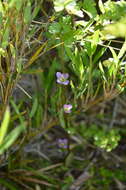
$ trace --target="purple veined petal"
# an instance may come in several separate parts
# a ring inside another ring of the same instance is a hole
[[[69,105],[65,104],[64,107],[64,109],[69,109]]]
[[[71,113],[71,110],[64,110],[65,113]]]
[[[69,148],[67,147],[69,146],[64,144],[63,148],[65,149]]]
[[[59,79],[57,79],[57,83],[62,84],[64,83]]]
[[[59,137],[58,142],[67,143],[68,140],[65,138],[60,138]]]
[[[65,73],[61,75],[65,78],[63,79],[67,79],[69,76],[69,74],[68,73]]]
[[[60,139],[62,138],[58,139],[58,144],[60,148],[65,148],[65,150],[68,146],[68,140],[64,138],[65,139]]]
[[[70,104],[64,104],[64,108],[68,109],[72,109],[72,105]]]
[[[67,81],[62,82],[62,84],[67,85],[69,84],[69,80],[65,80]]]
[[[66,143],[67,145],[68,141],[67,139],[63,139],[62,141],[65,145]]]
[[[64,112],[67,113],[71,113],[71,109],[64,109]]]
[[[64,108],[64,112],[67,113],[71,113],[72,105],[70,104],[66,104],[62,107]]]
[[[58,143],[63,143],[63,139],[58,139]]]
[[[62,77],[62,73],[60,72],[56,72],[56,76],[57,78],[61,78]]]
[[[69,109],[72,109],[72,105],[70,104],[68,104]]]

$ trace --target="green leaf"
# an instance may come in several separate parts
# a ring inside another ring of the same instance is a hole
[[[25,1],[19,0],[11,0],[8,2],[8,6],[11,7],[9,8],[16,7],[17,10],[19,11],[21,8],[24,2]]]
[[[3,48],[7,48],[6,47],[8,44],[9,36],[10,32],[10,28],[8,22],[3,33],[2,43],[1,47]]]
[[[56,60],[53,60],[52,65],[50,66],[48,74],[47,74],[43,72],[42,75],[42,79],[44,82],[43,81],[44,85],[44,86],[48,93],[49,93],[50,89],[51,90],[55,75],[55,73],[58,67],[58,64]]]
[[[109,47],[110,50],[113,56],[114,60],[118,63],[119,61],[118,57],[115,51],[112,47]]]
[[[102,76],[105,82],[106,81],[107,82],[105,75],[105,73],[102,65],[100,61],[99,64],[99,68],[102,74]]]
[[[94,65],[98,60],[105,52],[107,48],[101,48],[95,56],[93,60]]]
[[[116,21],[120,20],[120,19],[125,17],[126,15],[126,1],[123,1],[125,0],[115,2],[110,0],[109,0],[105,2],[104,5],[105,13],[101,16],[103,20],[104,19],[109,20]]]
[[[10,119],[10,114],[9,107],[7,107],[5,112],[3,121],[1,125],[0,132],[0,146],[2,144],[7,131]]]
[[[17,186],[16,188],[15,185],[14,186],[11,182],[4,179],[0,178],[0,184],[4,185],[4,187],[8,188],[10,190],[17,190]],[[18,187],[18,189],[19,189],[19,188]]]
[[[36,4],[34,9],[32,13],[32,19],[34,19],[37,15],[41,7],[39,3],[38,5]]]
[[[62,108],[58,113],[60,124],[64,129],[66,126],[65,120],[64,117],[64,112]]]
[[[23,116],[22,117],[19,111],[18,107],[12,99],[11,102],[11,103],[15,111],[19,118],[20,122],[22,126],[24,125],[25,127],[25,124]]]
[[[86,41],[85,44],[85,48],[88,55],[90,57],[92,54],[91,42]]]
[[[5,151],[13,144],[22,131],[26,130],[25,129],[24,124],[23,126],[21,125],[17,127],[10,132],[5,139],[2,145],[0,145],[0,154],[3,154],[4,152]]]
[[[72,53],[72,50],[71,52],[70,48],[65,47],[65,49],[68,55],[72,62],[72,66],[75,73],[76,73],[80,80],[82,80],[82,79],[84,72],[84,67],[81,55],[78,49],[76,47],[74,53]]]
[[[83,17],[83,13],[79,8],[76,3],[76,0],[54,0],[54,8],[56,12],[59,12],[64,10],[65,8],[66,10],[69,14],[73,14],[79,16],[79,17]]]
[[[84,67],[80,52],[79,52],[77,48],[75,50],[74,60],[72,61],[75,61],[71,64],[73,64],[73,66],[77,72],[80,79],[82,81],[83,76],[84,72]]]
[[[3,18],[2,12],[0,12],[0,26],[2,24]]]
[[[65,8],[69,14],[78,15],[76,16],[83,17],[83,13],[76,4],[76,1],[72,1],[68,3],[67,3],[65,7]]]
[[[27,3],[27,4],[24,10],[24,21],[26,24],[30,23],[32,17],[31,12],[31,4],[30,0],[28,0]]]
[[[0,1],[0,12],[3,13],[4,13],[4,10],[3,5],[1,1],[1,0]]]
[[[38,100],[36,96],[33,103],[32,109],[29,116],[30,116],[31,119],[35,114],[37,110],[38,106]]]
[[[118,57],[118,59],[122,58],[122,57],[126,52],[126,40],[125,38],[125,42],[124,42],[122,47],[119,52]]]
[[[102,0],[98,0],[100,1],[98,2],[100,10],[102,13],[103,15],[105,12],[105,10]]]
[[[56,34],[61,32],[61,25],[59,23],[55,22],[56,23],[52,23],[49,27],[49,32],[53,34]]]
[[[14,45],[10,43],[10,50],[13,58],[15,59],[16,57],[16,51],[14,46],[12,46]]]
[[[126,37],[126,18],[124,18],[118,22],[111,24],[107,25],[104,29],[103,31],[103,35],[111,35],[116,38],[117,37]]]
[[[85,11],[86,9],[86,11],[89,15],[92,19],[93,18],[97,16],[97,14],[96,5],[94,0],[84,0],[83,7]]]
[[[92,54],[92,56],[95,52],[99,41],[99,30],[98,30],[94,32],[91,44]]]
[[[66,0],[55,0],[54,3],[54,8],[56,12],[59,12],[63,10],[64,8],[64,1]]]
[[[74,155],[73,152],[70,152],[67,157],[65,161],[65,165],[66,167],[70,167],[74,159]]]
[[[38,104],[38,106],[35,118],[34,118],[36,125],[36,126],[40,126],[42,122],[43,118],[43,109],[41,105],[42,104]]]
[[[16,6],[17,10],[19,11],[23,5],[24,2],[21,0],[17,0],[19,1],[16,0]]]

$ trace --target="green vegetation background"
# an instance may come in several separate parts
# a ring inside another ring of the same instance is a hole
[[[106,0],[107,1],[83,0],[79,1],[75,0],[0,0],[0,118],[1,122],[0,129],[0,190],[71,190],[121,190],[126,189],[126,158],[125,154],[126,144],[126,121],[125,117],[126,113],[126,97],[125,93],[126,79],[126,2],[123,0],[118,1]]]

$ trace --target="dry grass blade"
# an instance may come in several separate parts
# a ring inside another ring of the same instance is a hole
[[[36,61],[45,47],[46,47],[47,43],[46,41],[45,43],[40,46],[36,51],[32,57],[31,57],[29,61],[25,67],[25,69],[29,67],[30,65],[31,67],[31,63],[32,65],[35,61],[35,59]]]
[[[27,185],[25,184],[27,183],[24,183],[20,180],[13,176],[9,176],[10,180],[11,179],[18,184],[19,184],[23,187],[28,190],[33,190],[33,188],[32,188]]]
[[[26,93],[26,89],[25,91],[18,83],[17,86],[26,96],[28,96],[29,99],[33,99],[32,98],[28,93],[27,91]]]
[[[27,171],[22,169],[18,170],[20,169],[16,170],[14,170],[9,173],[16,174],[20,174],[24,173],[25,176],[38,175],[40,175],[42,172],[50,170],[63,165],[63,163],[57,163],[59,164],[54,164],[45,168],[40,169],[35,171]]]
[[[59,164],[56,164],[49,166],[48,167],[37,170],[37,172],[42,172],[50,170],[63,165],[62,163],[57,163]]]
[[[30,177],[21,177],[20,180],[21,180],[34,183],[36,184],[40,184],[50,187],[54,187],[56,186],[45,181],[37,179]]]

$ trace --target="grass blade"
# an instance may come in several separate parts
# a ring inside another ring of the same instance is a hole
[[[10,114],[9,107],[7,107],[5,113],[3,121],[1,125],[0,132],[0,146],[2,144],[7,131],[9,122],[10,120]]]

